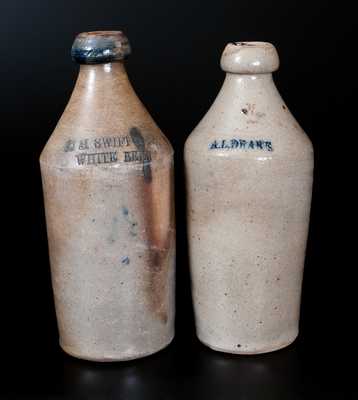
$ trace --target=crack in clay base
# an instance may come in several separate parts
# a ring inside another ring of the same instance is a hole
[[[173,340],[174,338],[174,334],[171,338],[165,345],[158,348],[149,352],[141,353],[135,356],[126,357],[122,358],[108,357],[99,358],[93,357],[89,357],[83,356],[70,350],[59,341],[59,344],[62,350],[67,354],[75,358],[87,361],[100,362],[106,363],[111,362],[124,362],[147,357],[152,355],[158,352],[163,350],[169,346]]]
[[[256,355],[269,353],[277,351],[285,348],[292,344],[297,338],[298,336],[298,332],[292,339],[279,345],[267,348],[263,348],[262,350],[252,351],[244,352],[246,351],[238,350],[229,350],[214,346],[208,343],[203,340],[198,336],[199,341],[204,345],[210,348],[211,350],[228,354],[241,355]]]

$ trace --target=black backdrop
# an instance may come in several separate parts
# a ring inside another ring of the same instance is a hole
[[[356,337],[356,284],[354,278],[355,243],[353,191],[355,184],[356,130],[355,126],[357,89],[354,34],[355,14],[347,2],[271,0],[242,1],[96,0],[0,0],[0,51],[1,207],[1,361],[2,367],[0,397],[69,398],[82,394],[83,398],[155,399],[194,398],[223,399],[264,399],[353,398]],[[74,37],[79,32],[100,29],[123,29],[131,41],[133,52],[126,65],[133,86],[155,120],[172,143],[176,152],[176,199],[178,228],[177,259],[177,335],[172,345],[164,351],[146,359],[121,364],[101,365],[76,360],[64,355],[59,348],[51,287],[38,157],[67,102],[77,75],[77,66],[70,61],[70,48]],[[280,54],[281,68],[275,75],[276,84],[290,109],[312,140],[315,150],[315,178],[311,224],[304,281],[300,337],[296,343],[285,350],[264,356],[237,357],[215,353],[203,347],[195,338],[187,262],[185,226],[185,184],[182,171],[183,145],[186,138],[212,103],[225,77],[219,66],[220,55],[227,41],[265,40],[274,43]]]

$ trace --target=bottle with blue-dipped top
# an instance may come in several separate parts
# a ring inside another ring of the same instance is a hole
[[[156,125],[133,90],[127,75],[123,61],[130,52],[128,40],[121,31],[100,31],[83,33],[77,36],[72,48],[72,58],[80,64],[80,72],[70,100],[63,114],[40,157],[47,225],[52,280],[61,346],[67,353],[79,358],[100,361],[127,360],[145,356],[158,351],[169,344],[174,334],[174,299],[175,239],[173,185],[173,151],[171,145]]]

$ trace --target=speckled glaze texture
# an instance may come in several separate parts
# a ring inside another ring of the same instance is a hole
[[[122,62],[81,65],[78,79],[69,103],[40,157],[44,194],[52,279],[61,345],[66,352],[79,358],[100,361],[128,360],[149,355],[167,346],[174,336],[175,237],[173,191],[173,149],[149,115],[133,90]]]
[[[273,83],[272,74],[279,66],[279,59],[275,47],[268,43],[258,42],[239,43],[227,44],[222,56],[221,65],[226,74],[225,82],[215,101],[205,116],[189,137],[185,146],[185,158],[188,205],[188,230],[191,276],[197,335],[203,343],[215,350],[232,353],[247,354],[270,352],[286,346],[296,339],[298,332],[301,288],[309,220],[313,167],[313,149],[310,141],[289,111]]]

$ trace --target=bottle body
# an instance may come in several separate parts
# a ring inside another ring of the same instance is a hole
[[[141,357],[155,352],[169,344],[174,334],[175,236],[173,185],[173,152],[171,146],[144,108],[131,87],[122,63],[107,63],[96,65],[83,65],[69,104],[44,150],[40,158],[43,183],[52,279],[61,345],[66,352],[80,358],[100,361],[123,360]]]
[[[193,298],[197,332],[199,339],[213,349],[230,353],[249,354],[268,352],[284,347],[297,338],[301,288],[310,207],[313,161],[312,145],[283,102],[272,80],[271,74],[238,74],[228,73],[219,95],[206,115],[188,139],[185,148],[185,159],[187,183],[189,251]]]

